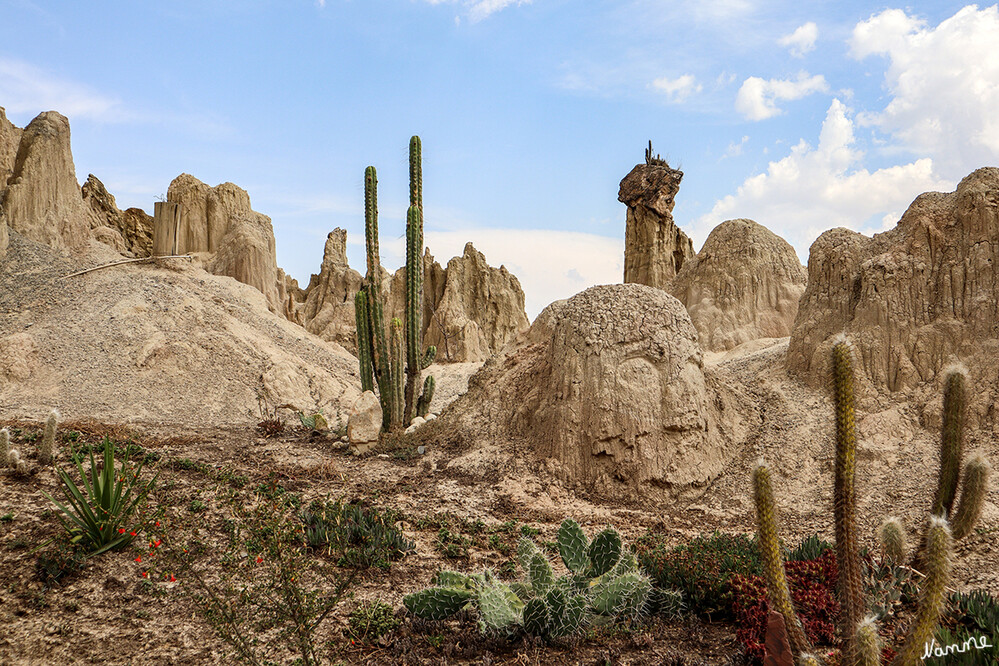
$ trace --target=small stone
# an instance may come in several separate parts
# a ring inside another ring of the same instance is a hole
[[[425,421],[428,422],[436,419],[437,418],[437,414],[430,413],[425,417]]]
[[[423,417],[417,416],[416,415],[411,422],[411,426],[415,427],[421,425],[427,421]]]
[[[419,446],[417,449],[418,454],[423,455],[426,451],[426,447],[424,446]]]

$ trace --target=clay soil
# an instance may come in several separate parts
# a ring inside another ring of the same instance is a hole
[[[536,541],[550,541],[565,516],[576,518],[590,535],[610,523],[630,542],[652,528],[678,543],[710,531],[752,532],[749,470],[761,454],[773,465],[782,513],[782,536],[788,544],[815,533],[831,541],[832,429],[829,396],[787,380],[780,363],[787,345],[784,339],[709,360],[710,371],[742,394],[752,437],[739,446],[722,476],[707,486],[628,500],[596,497],[561,486],[524,452],[480,446],[473,432],[455,427],[446,414],[409,436],[392,438],[366,456],[352,456],[337,435],[314,433],[289,422],[282,433],[271,438],[253,427],[184,430],[151,423],[124,426],[87,422],[63,423],[62,431],[81,432],[78,442],[64,441],[58,462],[66,468],[71,447],[109,435],[122,442],[130,438],[155,457],[146,468],[160,475],[149,505],[176,519],[197,520],[221,541],[227,514],[217,499],[222,491],[241,492],[249,504],[257,491],[280,488],[301,498],[303,506],[315,499],[342,498],[400,511],[399,525],[416,550],[386,570],[371,568],[361,572],[352,587],[354,597],[340,603],[324,627],[323,639],[335,648],[333,663],[366,664],[742,664],[733,625],[688,617],[591,632],[567,644],[549,646],[523,639],[483,638],[472,619],[426,624],[405,616],[402,595],[427,587],[437,569],[480,571],[486,566],[515,576],[512,551],[521,525],[538,530]],[[59,494],[56,474],[39,466],[28,438],[41,431],[39,423],[0,421],[17,432],[14,445],[28,453],[30,471],[26,478],[0,473],[0,664],[213,664],[234,663],[226,647],[183,592],[185,582],[143,579],[139,545],[95,557],[59,581],[48,581],[37,571],[38,548],[63,531],[45,493]],[[859,477],[863,545],[874,547],[873,531],[888,511],[915,526],[932,495],[935,433],[919,427],[906,404],[885,402],[859,421],[862,446]],[[952,587],[957,590],[980,588],[999,593],[996,492],[993,488],[977,531],[960,544]],[[379,641],[352,641],[346,633],[349,613],[362,602],[378,599],[393,606],[402,624]],[[446,558],[437,543],[442,526],[472,538],[466,558]],[[999,452],[993,440],[975,435],[970,444],[997,461]],[[331,591],[336,580],[318,583]],[[284,663],[295,663],[289,650]]]

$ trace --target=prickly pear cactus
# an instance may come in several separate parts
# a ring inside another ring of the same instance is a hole
[[[433,587],[405,596],[403,602],[407,609],[417,617],[427,620],[444,620],[459,612],[472,598],[474,594],[473,590],[452,588]]]
[[[582,529],[577,522],[570,518],[566,518],[559,528],[556,539],[560,556],[566,567],[572,572],[578,574],[585,573],[589,562],[588,551],[588,541]]]

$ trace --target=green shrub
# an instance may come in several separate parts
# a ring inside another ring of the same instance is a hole
[[[651,531],[637,540],[635,548],[639,563],[652,579],[657,588],[681,590],[689,611],[708,616],[731,617],[733,596],[730,580],[733,575],[762,575],[758,545],[755,538],[718,532],[696,537],[689,543],[671,547],[666,544],[665,535]]]
[[[392,606],[379,600],[371,602],[363,602],[350,613],[348,620],[349,629],[347,633],[353,640],[372,642],[395,629],[401,622],[395,616]]]
[[[334,502],[313,502],[299,515],[304,527],[306,542],[310,548],[323,551],[336,558],[339,565],[359,568],[376,567],[389,570],[391,561],[399,560],[415,550],[415,545],[406,539],[395,525],[400,518],[398,512],[362,506],[358,503],[344,503],[341,499]]]

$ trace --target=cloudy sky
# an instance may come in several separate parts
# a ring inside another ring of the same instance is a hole
[[[1,0],[0,107],[22,128],[40,111],[55,109],[70,117],[78,179],[94,172],[116,196],[120,207],[139,206],[149,211],[175,176],[185,171],[212,185],[230,180],[249,191],[254,208],[273,218],[280,265],[304,284],[319,269],[325,235],[337,226],[347,229],[351,264],[363,271],[363,170],[369,164],[378,168],[383,262],[391,269],[402,264],[409,136],[423,137],[426,244],[443,264],[471,239],[493,265],[505,264],[522,281],[531,318],[550,301],[622,278],[625,207],[617,201],[618,184],[642,157],[647,142],[686,173],[673,215],[698,248],[716,223],[736,217],[751,217],[787,239],[806,263],[809,245],[823,230],[842,225],[870,234],[891,227],[917,193],[951,189],[976,167],[999,164],[999,11],[996,7],[910,0],[906,4],[736,0],[180,0],[164,3]]]

